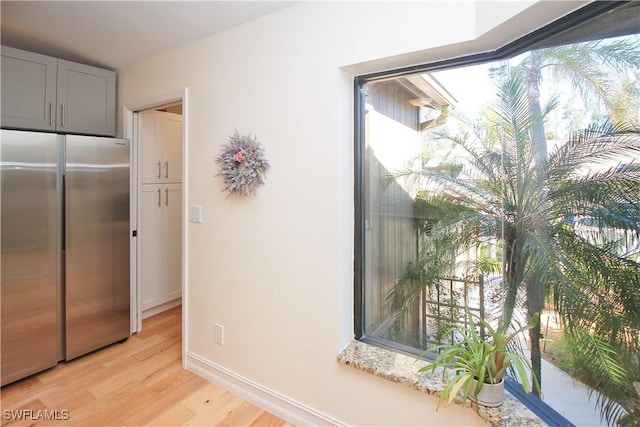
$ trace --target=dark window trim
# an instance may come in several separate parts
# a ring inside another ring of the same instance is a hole
[[[355,97],[354,108],[354,115],[355,129],[354,134],[355,142],[354,146],[355,154],[354,156],[355,160],[354,171],[355,175],[354,202],[354,213],[355,217],[354,232],[354,322],[355,339],[360,339],[363,337],[364,327],[364,312],[363,308],[364,300],[364,274],[363,270],[364,262],[364,226],[365,222],[364,211],[364,165],[365,161],[364,156],[365,147],[364,134],[364,103],[363,84],[356,77],[354,88]]]
[[[546,403],[536,396],[530,393],[526,393],[520,383],[510,377],[506,376],[505,379],[505,389],[509,392],[524,405],[546,423],[550,426],[567,427],[577,427],[568,420],[561,414],[551,407]]]
[[[354,227],[354,333],[356,339],[362,339],[364,335],[364,273],[363,269],[364,253],[364,227],[365,223],[364,208],[364,189],[363,174],[365,161],[364,156],[364,87],[367,82],[421,72],[472,65],[513,57],[532,49],[547,47],[552,43],[545,45],[545,41],[567,30],[626,4],[629,1],[607,1],[597,0],[543,27],[524,36],[519,39],[493,51],[476,54],[392,70],[361,75],[354,78]]]
[[[432,71],[447,68],[451,68],[478,64],[516,56],[534,48],[538,49],[552,46],[552,43],[546,44],[544,42],[561,33],[580,24],[582,24],[607,12],[629,3],[629,1],[617,1],[597,0],[589,4],[506,45],[491,51],[438,61],[401,68],[394,70],[371,73],[355,77],[356,83],[364,84],[365,82],[417,73],[423,71]]]
[[[364,106],[365,102],[364,87],[367,82],[421,72],[458,67],[503,59],[516,56],[534,48],[549,47],[553,45],[553,37],[565,31],[628,3],[628,1],[603,1],[597,0],[517,40],[491,52],[481,53],[383,72],[372,73],[354,77],[354,157],[355,161],[354,170],[354,283],[354,328],[355,338],[364,342],[409,355],[416,355],[415,350],[401,344],[364,336],[364,234],[365,230],[364,193],[364,182],[363,177],[365,157],[364,124]],[[573,426],[568,420],[536,396],[524,392],[521,385],[511,379],[506,382],[507,390],[549,425],[556,426]]]

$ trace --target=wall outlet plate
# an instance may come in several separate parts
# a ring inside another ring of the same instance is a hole
[[[225,344],[224,343],[224,327],[220,324],[216,323],[214,326],[214,336],[215,342],[221,345]]]

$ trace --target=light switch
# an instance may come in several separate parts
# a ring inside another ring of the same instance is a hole
[[[202,207],[198,205],[191,205],[190,208],[190,222],[195,223],[202,223]]]

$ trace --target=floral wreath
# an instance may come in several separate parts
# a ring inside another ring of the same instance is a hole
[[[215,159],[216,163],[220,164],[220,171],[215,175],[224,177],[225,186],[223,191],[227,191],[231,194],[249,195],[260,185],[264,184],[265,170],[271,166],[264,158],[264,150],[254,136],[248,135],[239,135],[237,131],[229,139],[229,144],[224,145],[221,152]]]

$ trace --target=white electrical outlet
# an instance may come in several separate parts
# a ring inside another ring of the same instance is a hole
[[[215,323],[214,328],[215,342],[221,345],[225,344],[224,343],[224,328],[221,324]]]

